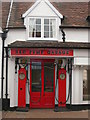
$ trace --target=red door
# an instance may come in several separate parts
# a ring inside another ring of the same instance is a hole
[[[62,107],[60,106],[65,107],[66,106],[66,102],[65,104],[66,98],[66,70],[63,68],[62,67],[59,71],[58,78],[58,95],[59,103],[62,103],[57,105],[60,107]]]
[[[31,97],[30,98],[30,108],[54,108],[55,104],[55,73],[54,75],[55,71],[54,65],[53,61],[55,60],[43,60],[39,61],[32,61],[31,63],[30,72],[31,70],[30,75],[30,93]]]
[[[18,107],[25,107],[26,105],[26,70],[23,68],[21,68],[18,72]]]
[[[42,96],[42,68],[41,61],[32,61],[30,67],[30,108],[41,108],[42,106],[41,107],[42,102],[42,98],[41,100]]]

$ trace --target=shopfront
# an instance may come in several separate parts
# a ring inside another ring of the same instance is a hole
[[[67,107],[66,106],[66,100],[68,95],[66,95],[67,88],[66,87],[67,75],[69,71],[69,66],[70,62],[69,62],[73,57],[73,50],[71,49],[66,49],[40,48],[11,48],[11,57],[15,58],[17,62],[16,64],[19,66],[18,75],[18,107],[25,107],[26,105],[26,99],[30,99],[29,100],[29,104],[30,108],[54,108],[55,106],[55,100],[57,101],[59,106]],[[27,96],[26,89],[28,90],[29,97],[27,98],[25,97]],[[58,91],[58,96],[56,96],[56,95]],[[27,83],[27,88],[26,86]],[[57,85],[58,83],[58,87]]]

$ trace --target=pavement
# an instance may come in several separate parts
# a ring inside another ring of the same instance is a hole
[[[89,111],[88,110],[76,111],[61,112],[54,112],[54,110],[52,109],[31,109],[27,112],[23,112],[11,111],[4,111],[0,114],[4,119],[7,118],[88,118],[89,116]]]

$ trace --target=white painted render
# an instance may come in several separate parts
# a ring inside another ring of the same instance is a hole
[[[20,30],[16,29],[10,29],[7,35],[7,39],[5,41],[5,46],[7,46],[7,45],[16,41],[23,41],[28,40],[26,38],[26,34],[25,29],[18,29]]]
[[[90,61],[89,63],[90,58],[89,54],[90,50],[84,49],[75,49],[74,52],[74,65],[84,65],[82,66],[86,65],[90,65]]]
[[[30,15],[31,16],[44,16],[42,15],[47,16],[55,16],[53,17],[58,16],[59,18],[63,18],[63,15],[60,13],[58,11],[48,0],[39,0],[35,2],[32,6],[32,7],[27,10],[22,16],[24,18]],[[42,13],[42,11],[43,11],[43,12]],[[48,13],[48,14],[47,15],[47,13]]]
[[[73,29],[69,28],[71,29],[64,29],[66,36],[66,42],[89,42],[88,33],[89,35],[88,29],[79,29],[71,28]]]
[[[8,70],[8,76],[9,86],[8,84],[9,91],[10,105],[10,107],[14,107],[15,105],[15,92],[16,94],[15,87],[16,87],[15,82],[16,84],[15,77],[16,77],[15,74],[15,59],[14,58],[10,58],[8,62],[8,67],[9,65]]]

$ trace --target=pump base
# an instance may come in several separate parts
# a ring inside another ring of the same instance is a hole
[[[72,110],[65,107],[57,107],[59,106],[55,107],[54,112],[65,112],[70,111]]]
[[[29,110],[29,108],[27,107],[23,108],[16,108],[16,111],[23,112],[28,112]]]
[[[7,111],[10,107],[10,99],[8,99],[2,98],[4,99],[0,99],[0,111],[4,110]]]

